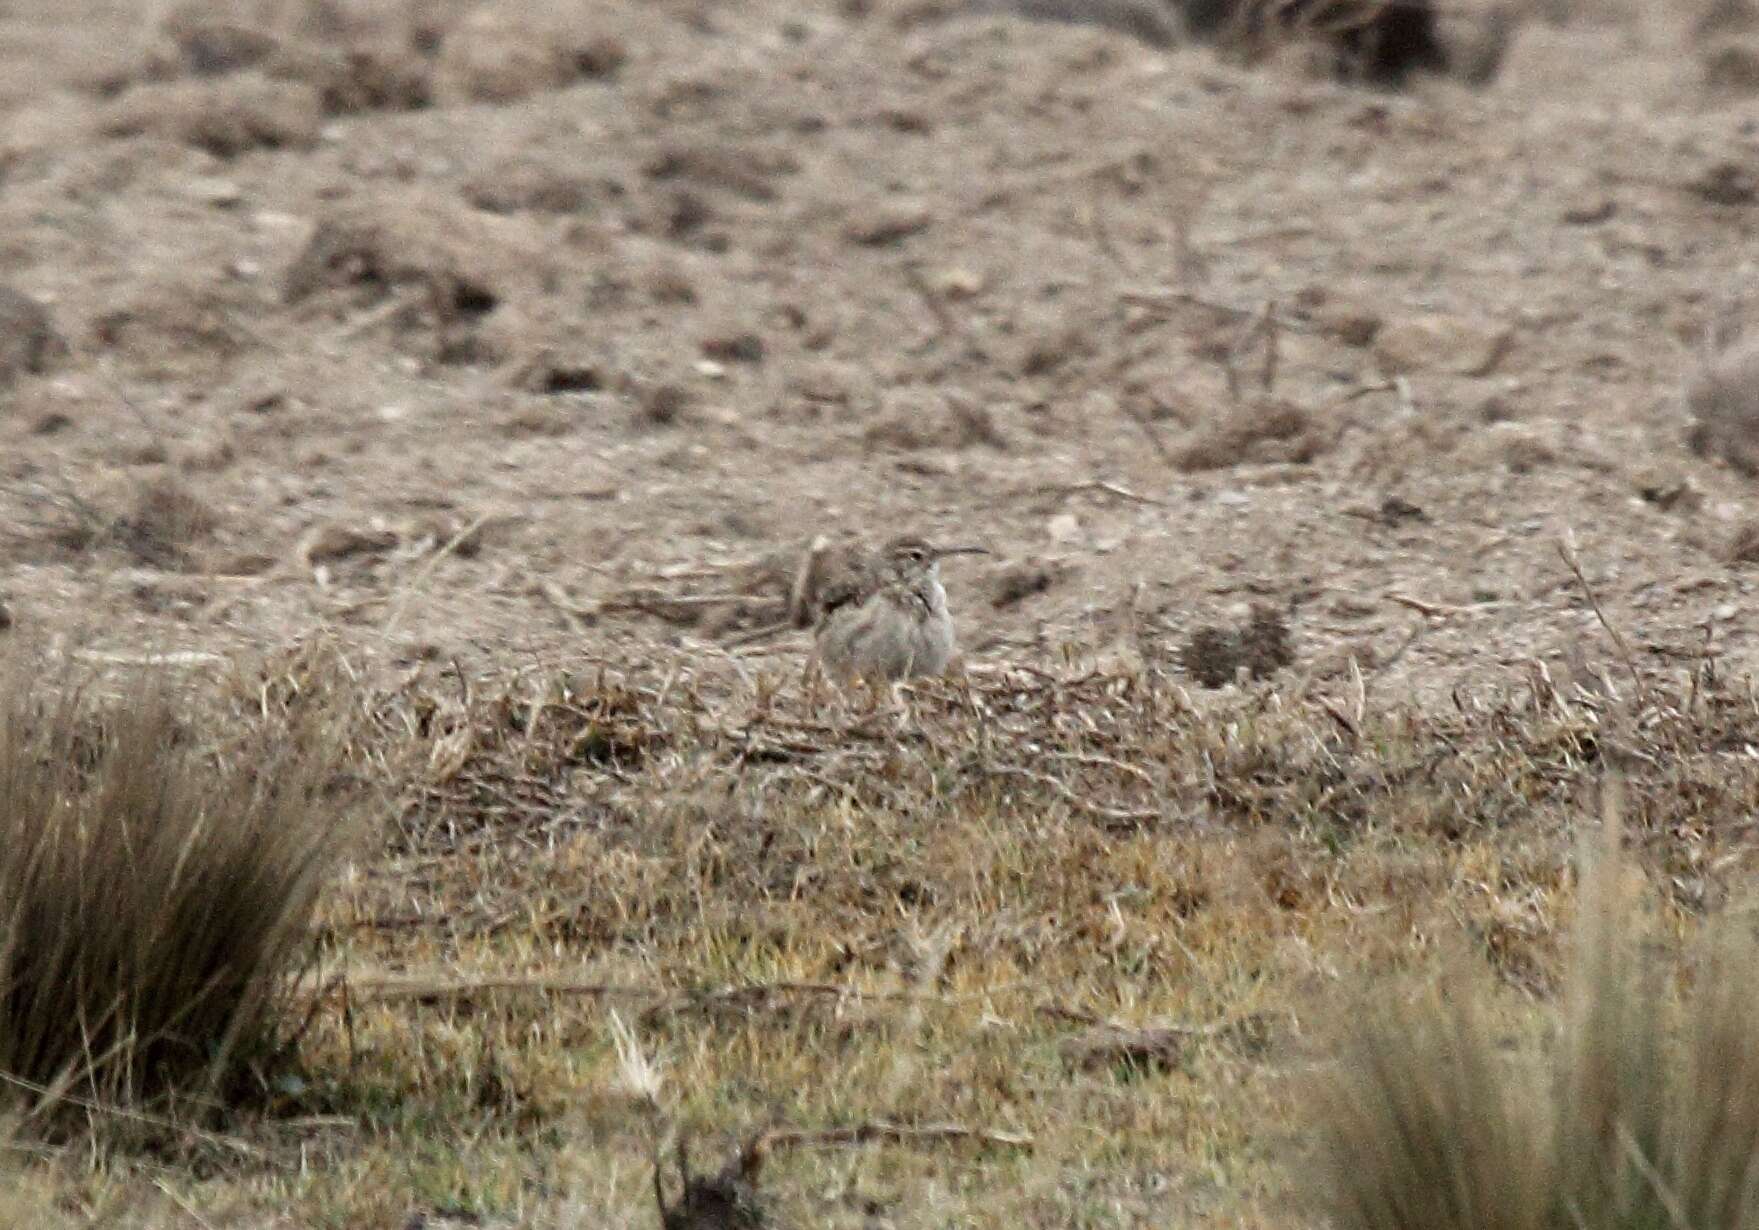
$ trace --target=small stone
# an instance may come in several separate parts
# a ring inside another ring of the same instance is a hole
[[[724,362],[761,363],[765,355],[765,345],[761,336],[749,331],[742,331],[733,333],[713,335],[702,342],[703,353],[712,359]]]
[[[1663,511],[1696,512],[1703,507],[1703,494],[1689,475],[1656,469],[1647,471],[1638,477],[1636,484],[1639,496],[1645,502]]]
[[[1372,343],[1384,323],[1380,314],[1366,304],[1346,296],[1335,295],[1319,287],[1309,287],[1305,293],[1307,304],[1297,304],[1305,307],[1314,325],[1321,333],[1352,347],[1364,347]]]
[[[398,536],[388,530],[364,529],[331,521],[314,527],[303,536],[296,550],[297,558],[309,568],[357,555],[382,553],[396,547]]]
[[[965,268],[953,267],[942,271],[934,281],[934,287],[942,296],[951,301],[973,298],[985,288],[986,282],[982,274]]]
[[[192,199],[215,208],[230,208],[239,204],[243,198],[242,188],[233,181],[217,177],[198,176],[191,179],[186,186],[188,194]]]
[[[931,212],[925,203],[915,200],[897,200],[881,202],[854,210],[845,225],[845,235],[852,242],[866,246],[882,246],[895,243],[926,228],[932,220]]]
[[[1600,196],[1584,198],[1566,207],[1560,215],[1561,221],[1568,225],[1585,226],[1597,225],[1608,221],[1615,216],[1617,209],[1616,203],[1611,197]]]
[[[1047,524],[1047,532],[1052,541],[1065,546],[1074,546],[1083,544],[1085,540],[1085,533],[1079,519],[1072,513],[1064,512],[1051,517]]]

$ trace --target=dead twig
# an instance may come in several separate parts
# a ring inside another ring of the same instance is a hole
[[[261,1159],[264,1155],[262,1151],[245,1140],[201,1129],[175,1120],[129,1108],[71,1094],[62,1089],[54,1089],[0,1071],[0,1082],[37,1096],[42,1101],[29,1113],[34,1114],[42,1109],[59,1105],[70,1106],[99,1116],[147,1125],[221,1148],[251,1159]]]
[[[430,287],[414,286],[393,294],[380,304],[332,331],[330,342],[336,344],[353,340],[400,315],[405,311],[415,307],[430,293]]]
[[[1142,495],[1120,485],[1102,480],[1088,480],[1088,481],[1064,484],[1048,484],[1030,488],[1030,494],[1043,495],[1053,494],[1070,495],[1090,493],[1109,495],[1129,502],[1158,507],[1166,507],[1167,501]]]
[[[1142,433],[1161,460],[1169,466],[1176,466],[1176,458],[1148,417],[1140,413],[1130,405],[1126,397],[1113,398],[1120,410]]]
[[[907,263],[901,266],[901,274],[905,282],[918,297],[934,319],[939,334],[932,341],[942,341],[948,338],[956,338],[963,335],[962,325],[939,294],[928,283],[915,263]]]
[[[1159,808],[1128,808],[1108,806],[1079,796],[1066,784],[1049,775],[1013,765],[983,765],[980,770],[987,775],[1018,777],[1044,787],[1049,790],[1074,810],[1112,825],[1121,825],[1133,828],[1141,825],[1157,823],[1163,817]]]
[[[1103,174],[1095,174],[1090,181],[1092,191],[1089,200],[1089,228],[1096,248],[1112,262],[1121,272],[1132,273],[1128,262],[1113,240],[1105,218],[1104,186],[1105,182]]]
[[[1030,1149],[1035,1146],[1035,1138],[1027,1133],[987,1130],[956,1123],[904,1125],[880,1121],[869,1121],[847,1127],[815,1130],[781,1128],[764,1131],[746,1147],[745,1155],[760,1157],[785,1148],[821,1148],[882,1142],[897,1144],[923,1144],[966,1141],[995,1146]]]
[[[352,978],[347,981],[350,997],[358,1003],[388,1003],[412,1001],[431,1001],[466,1002],[485,994],[515,992],[600,998],[651,998],[665,993],[647,986],[593,982],[559,977],[532,976],[528,977],[512,976],[477,978],[425,978],[419,975],[385,975],[365,981]]]
[[[1261,388],[1266,393],[1273,391],[1279,360],[1279,330],[1277,306],[1275,300],[1267,300],[1251,318],[1222,360],[1230,399],[1237,402],[1241,399],[1237,363],[1253,343],[1262,339],[1264,347],[1264,357],[1260,373]]]
[[[1162,310],[1179,304],[1201,307],[1238,320],[1248,320],[1262,309],[1243,308],[1191,292],[1167,287],[1125,289],[1118,294],[1119,301],[1127,305]]]
[[[902,1003],[950,1003],[983,998],[1009,988],[1013,983],[945,996],[913,991],[874,991],[841,984],[786,980],[682,991],[649,985],[611,983],[551,976],[501,976],[478,978],[423,977],[419,974],[398,974],[346,980],[350,994],[357,1002],[380,1003],[415,1001],[466,1002],[484,994],[519,993],[656,1001],[645,1011],[648,1015],[672,1013],[717,1004],[735,1004],[788,995],[816,996],[867,1002]],[[340,979],[328,982],[316,993],[319,999],[329,997]]]
[[[1470,608],[1445,604],[1433,603],[1394,591],[1389,591],[1384,596],[1386,600],[1417,612],[1427,618],[1444,618],[1466,612]]]
[[[1612,641],[1639,693],[1647,703],[1651,698],[1647,683],[1639,672],[1629,646],[1622,635],[1612,624],[1606,615],[1595,591],[1585,575],[1577,555],[1572,532],[1567,531],[1557,544],[1560,555],[1581,587],[1597,619]]]
[[[597,607],[579,604],[554,580],[547,577],[536,579],[530,592],[544,599],[568,620],[571,627],[578,631],[589,628],[596,622],[600,613]]]
[[[394,634],[411,602],[423,588],[440,563],[492,521],[514,519],[484,512],[455,533],[433,552],[423,565],[404,585],[383,627],[383,635],[388,638]]]

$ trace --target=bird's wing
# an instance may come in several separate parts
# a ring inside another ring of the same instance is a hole
[[[866,578],[861,576],[854,570],[846,570],[839,575],[828,579],[817,591],[815,604],[817,621],[821,623],[839,609],[862,601],[868,589]]]
[[[846,543],[832,546],[815,543],[797,577],[790,605],[790,615],[796,627],[820,625],[836,610],[861,600],[872,590],[874,565],[870,557],[858,545]]]

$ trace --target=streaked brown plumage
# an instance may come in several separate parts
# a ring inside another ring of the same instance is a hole
[[[796,579],[790,613],[797,626],[815,626],[818,658],[826,671],[838,680],[877,683],[942,673],[950,661],[956,644],[953,623],[939,576],[939,560],[952,554],[983,553],[980,547],[940,547],[912,534],[894,538],[876,553],[852,544],[816,543]]]

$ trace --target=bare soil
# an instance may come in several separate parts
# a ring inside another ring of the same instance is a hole
[[[1605,610],[1643,654],[1713,644],[1730,663],[1748,662],[1747,574],[1724,563],[1736,529],[1754,513],[1752,483],[1688,452],[1682,383],[1716,313],[1743,288],[1754,208],[1705,199],[1705,184],[1754,158],[1745,102],[1706,93],[1685,15],[1522,27],[1499,80],[1482,92],[1432,77],[1399,94],[1366,92],[1277,67],[1238,71],[1206,49],[1159,51],[1105,30],[994,17],[942,19],[899,4],[849,18],[834,7],[671,5],[484,18],[464,53],[421,59],[421,20],[399,5],[331,6],[329,21],[237,13],[266,45],[244,69],[211,75],[180,26],[128,5],[84,4],[61,15],[9,19],[1,277],[47,307],[72,353],[7,389],[7,590],[20,626],[101,651],[169,641],[226,652],[330,628],[379,649],[509,661],[586,652],[617,658],[758,623],[756,608],[603,609],[623,590],[724,594],[726,566],[799,551],[812,533],[917,531],[987,544],[997,558],[948,570],[970,660],[1037,661],[1111,640],[1121,610],[1154,642],[1270,601],[1288,606],[1303,662],[1324,672],[1386,657],[1422,619],[1388,592],[1447,610],[1382,678],[1438,693],[1596,640],[1593,616],[1555,547],[1572,530]],[[168,468],[214,511],[214,534],[176,575],[107,553],[68,552],[39,530],[65,503]],[[298,550],[303,536],[332,524],[385,542],[316,572]],[[324,72],[388,73],[365,53],[412,59],[416,85],[323,92]],[[1269,307],[1277,327],[1274,390],[1258,390],[1262,347],[1250,324]],[[1024,596],[1007,579],[1028,559],[1054,580]],[[479,522],[479,550],[424,553]]]

